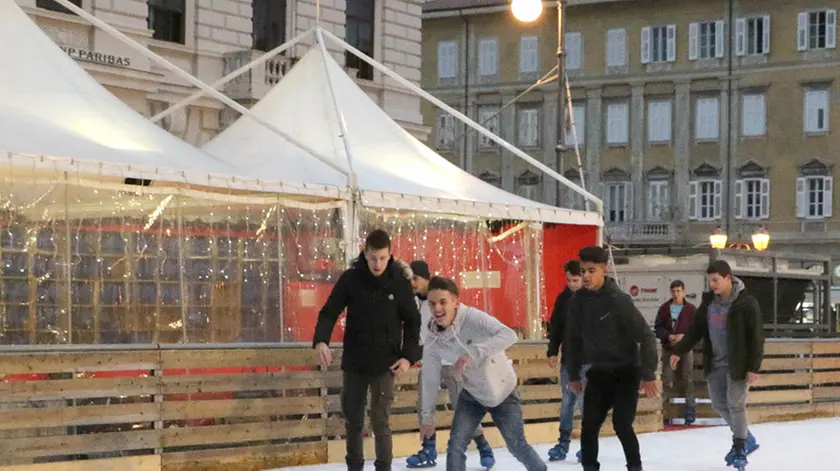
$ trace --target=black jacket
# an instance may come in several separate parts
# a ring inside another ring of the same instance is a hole
[[[341,312],[347,309],[341,369],[364,375],[379,375],[387,372],[392,365],[402,357],[413,364],[420,360],[419,335],[420,319],[410,282],[392,257],[384,273],[377,278],[370,272],[363,253],[339,278],[325,304],[320,311],[313,340],[313,346],[320,342],[329,343],[334,326]]]
[[[576,292],[570,303],[567,332],[565,341],[568,359],[566,363],[571,381],[579,381],[581,365],[590,364],[593,370],[614,370],[628,368],[639,368],[643,381],[654,381],[658,362],[656,338],[643,316],[634,305],[629,295],[621,291],[613,279],[607,276],[604,286],[595,292],[584,288]]]
[[[547,353],[547,357],[557,356],[561,351],[561,362],[566,363],[566,343],[563,341],[565,336],[565,329],[567,321],[569,303],[574,294],[567,286],[556,298],[549,325],[549,341]]]
[[[728,361],[731,379],[738,381],[745,380],[748,372],[759,373],[762,364],[764,342],[763,319],[758,301],[752,296],[748,294],[745,287],[739,293],[729,308],[726,321],[728,356]],[[708,328],[708,308],[714,298],[714,293],[710,291],[703,294],[702,301],[692,320],[691,326],[680,343],[673,347],[673,353],[680,356],[692,350],[699,341],[703,340],[703,360],[704,372],[707,377],[711,371],[713,350]]]

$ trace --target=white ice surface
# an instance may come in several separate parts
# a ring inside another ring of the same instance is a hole
[[[781,423],[770,423],[754,425],[750,428],[760,444],[760,449],[750,456],[747,471],[823,471],[840,470],[840,459],[837,454],[840,443],[840,418]],[[724,457],[731,446],[731,435],[727,427],[709,427],[682,431],[666,432],[639,435],[644,471],[714,471],[733,470],[725,466]],[[616,437],[601,438],[600,459],[602,471],[626,471],[622,449]],[[506,450],[500,449],[496,451],[496,464],[493,471],[512,471],[525,469]],[[572,461],[548,463],[548,470],[581,470],[573,456],[579,448],[579,443],[574,441],[570,449]],[[346,464],[333,464],[287,468],[282,471],[346,471]],[[477,452],[469,452],[467,465],[468,471],[480,471]],[[404,459],[396,459],[392,467],[396,471],[406,470]],[[546,457],[550,444],[535,446],[540,455]],[[445,471],[445,456],[439,456],[437,470]],[[366,470],[373,470],[372,457],[369,458]]]

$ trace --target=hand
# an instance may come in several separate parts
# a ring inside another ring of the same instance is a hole
[[[748,384],[753,384],[757,382],[761,376],[757,373],[753,372],[748,372],[747,375],[747,380]]]
[[[556,355],[549,357],[549,364],[551,368],[556,370],[558,368],[559,364],[559,357]]]
[[[570,381],[568,384],[570,389],[576,394],[578,394],[578,395],[582,393],[583,389],[582,383],[579,381]]]
[[[472,358],[468,355],[464,355],[459,358],[454,366],[454,371],[456,374],[460,374],[464,372],[467,367],[472,363]]]
[[[423,424],[420,429],[420,434],[423,439],[427,438],[431,438],[435,433],[435,425]]]
[[[669,334],[668,339],[669,343],[673,345],[679,341],[677,337],[677,335],[672,335],[674,334],[670,335]]]
[[[641,381],[641,388],[644,393],[646,397],[660,397],[662,389],[661,381],[654,380],[652,381]]]
[[[676,339],[676,343],[677,343],[681,342],[684,337],[684,334],[678,334],[674,336],[677,338]]]
[[[680,357],[676,355],[671,355],[670,360],[670,366],[672,370],[677,368],[678,365],[680,361]]]
[[[410,369],[410,363],[406,358],[401,358],[395,363],[390,367],[391,372],[396,376],[400,376],[402,374],[406,372]]]
[[[315,349],[317,353],[319,365],[326,367],[332,362],[332,354],[331,350],[327,344],[323,342],[319,342],[321,343],[316,344]]]

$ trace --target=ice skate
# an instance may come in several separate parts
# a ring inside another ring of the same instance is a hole
[[[434,438],[425,438],[423,441],[421,450],[416,454],[411,456],[406,459],[406,466],[411,469],[428,468],[434,467],[437,465],[436,458],[437,460],[436,439]]]
[[[548,452],[549,461],[562,461],[566,459],[568,452],[570,440],[570,435],[567,431],[562,431],[558,442],[555,446],[551,448]]]
[[[495,459],[492,447],[490,445],[485,439],[480,444],[476,439],[480,458],[480,465],[484,468],[488,470],[492,468],[495,464]]]
[[[731,466],[735,468],[738,471],[744,471],[748,463],[746,449],[746,445],[745,440],[741,439],[735,439],[734,442],[731,453],[732,453],[732,462]]]
[[[745,457],[757,450],[760,446],[757,442],[755,438],[750,431],[745,441]],[[726,456],[725,459],[727,466],[733,466],[735,458],[735,450],[734,445],[733,447]]]
[[[693,424],[696,420],[696,411],[695,407],[685,406],[683,414],[685,425],[689,426]]]

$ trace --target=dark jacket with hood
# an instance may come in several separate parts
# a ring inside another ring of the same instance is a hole
[[[413,364],[420,360],[419,336],[420,318],[410,282],[404,275],[400,263],[392,257],[382,275],[377,277],[370,270],[362,253],[349,269],[340,276],[325,304],[320,311],[314,334],[313,346],[321,342],[328,344],[335,324],[341,312],[347,309],[341,368],[345,371],[366,375],[380,375],[388,372],[390,367],[402,357]]]
[[[590,364],[593,370],[617,370],[637,368],[643,381],[654,381],[658,362],[656,338],[643,316],[635,306],[630,296],[622,291],[611,277],[606,277],[603,287],[595,291],[583,289],[577,291],[571,301],[565,342],[568,359],[566,363],[571,381],[579,381],[582,364]]]
[[[549,325],[549,343],[547,353],[548,357],[556,356],[561,352],[561,362],[566,365],[566,344],[564,340],[570,301],[574,295],[575,292],[566,287],[556,298]]]
[[[740,279],[733,277],[733,298],[729,307],[725,324],[726,333],[727,361],[731,379],[737,381],[745,380],[748,372],[759,373],[762,364],[764,342],[763,319],[758,301],[748,292]],[[689,329],[682,341],[673,347],[673,353],[680,356],[692,350],[699,341],[703,340],[703,359],[704,373],[708,377],[713,365],[713,347],[708,324],[708,315],[709,305],[721,299],[710,291],[703,294],[701,303]]]
[[[661,342],[664,350],[669,351],[673,348],[669,340],[669,335],[683,334],[687,333],[696,312],[696,307],[688,301],[684,301],[682,310],[675,322],[672,318],[670,310],[671,300],[662,304],[659,309],[656,317],[654,330],[656,335]]]

